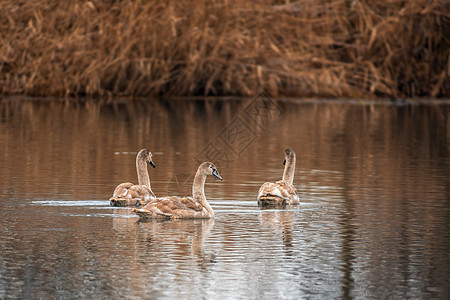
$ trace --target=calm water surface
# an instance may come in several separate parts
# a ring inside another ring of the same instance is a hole
[[[408,298],[449,299],[450,292],[450,104],[427,105],[418,103],[395,106],[388,103],[274,101],[270,99],[250,100],[191,100],[96,103],[79,102],[0,100],[0,299],[18,298],[26,299],[73,298],[96,299],[144,298],[195,299],[403,299]],[[128,208],[110,208],[108,200],[117,184],[127,181],[136,182],[135,157],[137,151],[145,146],[152,150],[157,168],[149,170],[153,189],[156,195],[189,195],[193,176],[200,162],[210,160],[217,164],[224,182],[208,177],[205,189],[207,197],[216,213],[215,220],[200,220],[139,222]],[[294,183],[301,195],[301,205],[292,208],[264,209],[257,207],[256,194],[262,182],[279,180],[282,174],[283,150],[292,146],[298,153]]]

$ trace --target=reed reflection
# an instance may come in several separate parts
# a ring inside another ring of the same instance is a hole
[[[356,260],[355,246],[358,227],[355,220],[355,207],[352,199],[346,197],[345,187],[344,190],[344,195],[345,203],[341,214],[339,223],[341,227],[340,233],[341,237],[341,259],[342,281],[342,299],[353,299],[352,292],[354,285],[354,268],[353,266]]]

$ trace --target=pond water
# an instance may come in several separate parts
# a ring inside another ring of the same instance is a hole
[[[0,101],[0,298],[43,299],[58,298],[107,299],[127,298],[232,299],[400,299],[408,298],[445,299],[450,298],[450,104],[399,103],[352,101],[277,101],[261,95],[253,99],[114,101],[109,103],[4,99]],[[214,161],[224,181],[208,177],[205,188],[207,198],[217,216],[212,220],[156,221],[142,223],[127,207],[111,207],[108,200],[117,184],[127,181],[136,182],[135,155],[144,146],[152,151],[156,169],[148,169],[155,195],[190,195],[193,175],[201,161]],[[295,149],[297,157],[294,183],[300,194],[301,204],[293,207],[264,209],[257,206],[256,195],[261,183],[280,180],[283,169],[283,150],[288,147]]]

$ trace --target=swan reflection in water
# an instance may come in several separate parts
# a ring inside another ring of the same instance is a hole
[[[261,208],[264,212],[260,216],[261,227],[274,230],[282,237],[283,247],[286,250],[293,249],[293,231],[294,211],[290,210],[270,210],[266,208]]]
[[[167,259],[171,259],[179,261],[183,261],[194,257],[199,263],[213,263],[215,256],[213,253],[205,253],[204,248],[205,239],[209,236],[214,224],[214,219],[178,220],[166,220],[153,219],[143,222],[139,222],[139,228],[138,237],[136,241],[136,258],[144,262],[166,261]],[[160,257],[161,253],[166,253],[172,257]]]

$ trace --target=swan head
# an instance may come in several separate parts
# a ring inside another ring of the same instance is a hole
[[[147,149],[143,149],[139,152],[138,156],[142,159],[148,163],[154,168],[156,167],[153,161],[152,160],[152,153]]]
[[[212,175],[216,177],[222,181],[223,179],[220,175],[215,165],[211,162],[205,162],[201,164],[199,168],[204,175]]]
[[[283,165],[285,165],[287,160],[293,160],[295,157],[295,153],[293,149],[291,148],[287,148],[285,151],[284,157],[285,155],[285,161],[284,159]]]

